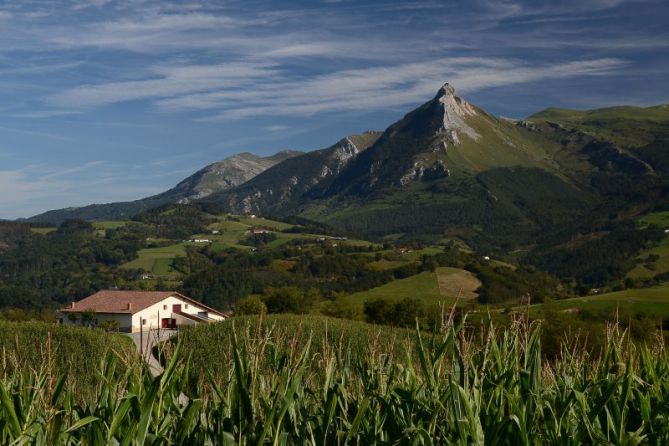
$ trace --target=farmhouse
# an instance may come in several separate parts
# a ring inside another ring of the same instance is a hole
[[[193,299],[173,291],[156,291],[152,292],[132,291],[103,290],[77,302],[72,302],[70,306],[59,311],[59,323],[66,325],[82,325],[116,327],[121,331],[132,332],[159,329],[175,329],[179,326],[213,322],[225,320],[228,315],[213,309]]]

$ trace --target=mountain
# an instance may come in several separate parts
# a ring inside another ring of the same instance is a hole
[[[174,188],[163,194],[170,197],[173,202],[175,198],[180,202],[188,202],[206,197],[216,192],[227,190],[243,184],[271,167],[288,159],[302,154],[302,152],[294,151],[282,151],[268,157],[261,157],[248,152],[235,155],[207,166],[181,182]]]
[[[301,154],[293,152],[275,155],[262,165],[255,156],[246,153],[203,169],[165,193],[136,202],[95,205],[77,209],[54,211],[32,218],[36,221],[59,221],[73,217],[88,219],[125,218],[143,210],[167,203],[198,201],[215,204],[229,212],[284,216],[299,216],[324,223],[344,233],[383,240],[432,241],[459,238],[477,250],[492,252],[542,252],[576,246],[607,235],[622,224],[629,226],[638,216],[653,209],[669,209],[669,105],[644,108],[627,106],[585,111],[550,108],[519,121],[496,117],[459,96],[451,85],[445,84],[431,99],[382,131],[347,136],[328,148]]]
[[[344,140],[317,154],[306,154],[279,164],[238,188],[213,194],[205,200],[214,201],[232,211],[280,215],[297,214],[328,223],[344,231],[374,236],[417,234],[443,235],[456,234],[470,236],[486,234],[486,238],[503,236],[508,231],[520,231],[525,238],[541,228],[544,221],[553,220],[558,224],[565,218],[575,217],[589,197],[579,182],[562,174],[558,160],[559,145],[516,123],[494,117],[456,95],[453,87],[446,83],[435,97],[389,127],[367,148],[334,171],[323,159],[326,154],[335,153],[348,143]],[[537,210],[547,199],[569,203],[545,214]],[[334,174],[318,176],[321,171]]]
[[[478,248],[502,250],[569,239],[574,233],[594,231],[612,219],[621,218],[649,209],[657,199],[664,199],[666,156],[669,109],[664,106],[645,109],[628,107],[581,112],[550,109],[520,121],[498,118],[458,96],[452,86],[445,84],[435,97],[390,126],[364,150],[359,150],[334,169],[327,157],[349,146],[346,138],[328,149],[286,160],[239,187],[216,193],[206,198],[233,212],[248,212],[277,215],[298,215],[326,223],[345,232],[373,237],[440,239],[444,237],[459,237]]]
[[[122,219],[129,218],[140,212],[171,203],[185,203],[203,198],[218,191],[230,189],[247,181],[271,167],[283,161],[303,153],[296,151],[281,151],[271,156],[261,157],[248,152],[235,155],[209,165],[180,182],[173,188],[160,194],[134,201],[103,204],[95,204],[83,207],[54,210],[29,218],[30,222],[45,222],[58,224],[66,220],[75,218],[89,220]]]
[[[380,135],[380,132],[369,131],[361,134],[348,136],[327,148],[310,152],[293,157],[278,164],[240,186],[232,189],[220,191],[212,195],[205,200],[215,202],[236,213],[291,214],[304,201],[305,195],[314,190],[327,187],[336,180],[349,163],[355,159],[369,147],[374,144]]]

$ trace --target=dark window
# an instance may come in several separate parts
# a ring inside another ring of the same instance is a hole
[[[142,321],[142,325],[146,325],[147,320],[143,318]]]

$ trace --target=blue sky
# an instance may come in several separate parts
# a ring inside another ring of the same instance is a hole
[[[666,0],[472,1],[279,1],[21,0],[0,3],[0,218],[26,217],[53,208],[135,199],[165,190],[204,165],[242,151],[268,155],[282,149],[310,150],[325,147],[347,134],[385,127],[414,107],[432,97],[444,82],[452,83],[461,95],[492,113],[521,118],[548,106],[591,108],[622,104],[650,105],[669,102],[669,4]]]

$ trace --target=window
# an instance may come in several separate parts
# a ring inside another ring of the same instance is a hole
[[[189,307],[189,305],[187,304],[185,304],[185,309],[188,309]]]
[[[144,318],[142,320],[142,325],[146,325],[147,320]]]
[[[163,305],[163,310],[167,310],[167,305],[165,305],[167,304]]]

